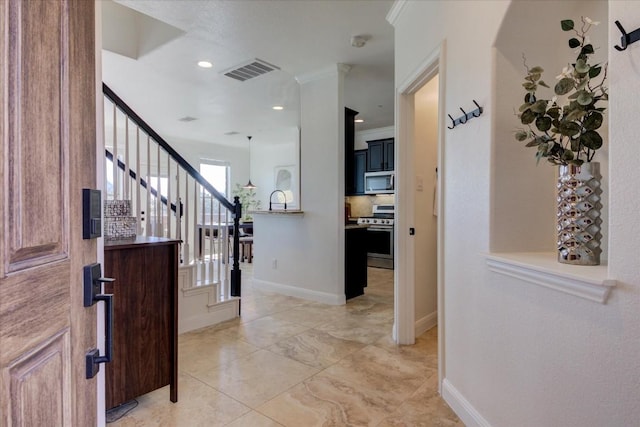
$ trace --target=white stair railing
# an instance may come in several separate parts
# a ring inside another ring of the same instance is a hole
[[[166,237],[181,240],[180,265],[194,269],[189,287],[218,286],[217,301],[226,300],[233,296],[240,296],[240,272],[237,257],[229,256],[238,253],[238,228],[241,207],[236,198],[234,205],[212,187],[208,182],[118,97],[107,86],[103,85],[105,97],[105,142],[107,166],[105,176],[106,199],[131,199],[132,211],[136,213],[138,234],[146,236]],[[233,235],[233,250],[230,247]]]

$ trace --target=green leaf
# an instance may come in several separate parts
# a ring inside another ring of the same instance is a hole
[[[540,74],[544,72],[543,68],[539,66],[533,66],[529,71],[529,73],[535,73]]]
[[[524,102],[526,103],[530,103],[530,104],[535,102],[536,100],[536,98],[534,94],[532,93],[528,93],[525,95]]]
[[[560,108],[558,107],[552,107],[547,111],[547,115],[551,116],[554,119],[558,119],[560,116]]]
[[[570,78],[562,78],[556,85],[554,89],[554,92],[558,95],[564,95],[570,92],[574,87],[574,80]]]
[[[594,130],[600,128],[603,122],[603,116],[599,112],[593,111],[584,119],[583,123],[583,127],[588,130]]]
[[[594,53],[594,49],[592,45],[590,44],[588,44],[582,47],[580,54],[583,55],[593,54]]]
[[[561,23],[561,27],[563,31],[569,31],[573,29],[574,27],[574,21],[572,20],[562,20]]]
[[[586,73],[590,70],[590,66],[588,64],[585,59],[578,59],[576,62],[575,66],[575,70],[579,73]]]
[[[531,123],[536,119],[536,115],[531,109],[527,109],[520,115],[521,123],[527,125]]]
[[[569,98],[567,99],[577,99],[579,95],[579,92],[575,92],[567,97]]]
[[[581,91],[579,97],[578,95],[577,102],[581,105],[586,106],[592,103],[593,99],[591,93],[585,91]]]
[[[565,116],[565,120],[570,121],[574,121],[579,120],[587,114],[587,112],[581,109],[574,109],[569,113]]]
[[[579,133],[581,129],[581,127],[577,124],[571,121],[562,121],[559,128],[561,134],[567,136],[571,137]]]
[[[541,142],[539,140],[535,139],[530,141],[524,146],[527,147],[531,147],[538,146]]]
[[[582,43],[576,38],[571,38],[568,43],[570,48],[577,48]]]
[[[590,130],[581,135],[580,139],[582,144],[589,149],[596,150],[602,147],[603,141],[601,136],[594,130]]]
[[[552,121],[550,117],[538,117],[535,122],[536,126],[541,132],[545,132],[549,130],[550,129],[552,125]]]
[[[574,156],[574,154],[573,152],[569,150],[565,150],[562,154],[561,158],[565,161],[573,160]]]
[[[519,108],[519,112],[522,112],[531,107],[531,104],[529,103],[523,103]]]
[[[598,76],[600,73],[602,69],[602,67],[598,67],[594,66],[589,71],[589,76],[590,78],[594,78]]]
[[[541,114],[546,112],[546,109],[548,101],[544,100],[540,100],[536,102],[531,106],[531,110],[535,113]]]
[[[531,82],[526,82],[521,85],[528,91],[534,92],[537,88],[537,85]]]
[[[550,88],[550,86],[549,86],[542,80],[541,80],[537,83],[541,86],[548,88]]]
[[[521,131],[516,132],[515,136],[516,140],[521,142],[527,139],[529,133],[523,130],[519,130]]]

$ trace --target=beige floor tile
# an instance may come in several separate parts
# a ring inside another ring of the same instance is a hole
[[[344,316],[346,312],[343,310],[335,310],[332,306],[324,305],[302,305],[289,310],[282,311],[271,315],[272,318],[289,322],[309,327],[309,328],[335,321],[337,315]]]
[[[437,357],[438,355],[438,347],[437,338],[427,332],[416,338],[415,345],[399,345],[394,342],[390,336],[386,336],[377,341],[373,344],[377,347],[383,348],[387,351],[396,354],[399,358],[409,360],[421,364],[426,368],[437,369],[438,365]]]
[[[261,350],[236,360],[232,363],[206,373],[201,374],[200,379],[212,387],[241,402],[254,409],[259,405],[281,393],[296,384],[308,378],[319,371],[318,370],[298,362],[265,350]]]
[[[386,393],[387,398],[398,405],[411,396],[436,370],[427,367],[423,361],[403,356],[383,348],[370,345],[352,354],[321,372],[318,376],[325,377],[337,378],[354,385],[357,389],[376,391]]]
[[[417,338],[414,346],[398,346],[390,339],[393,320],[393,271],[369,267],[369,283],[364,295],[352,299],[344,306],[333,306],[307,301],[254,288],[252,282],[252,263],[243,265],[242,317],[217,325],[184,334],[179,337],[179,403],[171,404],[167,387],[139,397],[140,405],[113,426],[161,426],[180,427],[217,426],[246,427],[375,426],[463,426],[437,392],[437,327]]]
[[[241,339],[257,347],[263,348],[273,344],[281,340],[298,334],[308,329],[308,327],[277,319],[270,316],[265,316],[250,322],[244,323],[238,325],[224,330],[223,332],[234,338]]]
[[[178,379],[179,399],[177,403],[169,402],[169,392],[168,387],[161,388],[138,398],[139,405],[123,418],[109,426],[119,427],[140,426],[157,426],[188,427],[223,426],[250,411],[248,407],[230,398],[186,374],[181,374]]]
[[[374,426],[397,408],[396,402],[387,399],[385,395],[374,390],[363,389],[339,378],[315,376],[310,379],[286,391],[257,409],[287,427],[342,426]]]
[[[282,427],[282,424],[278,423],[275,421],[255,411],[251,411],[243,416],[227,425],[227,427]]]
[[[315,368],[325,368],[338,361],[344,357],[364,347],[365,344],[354,341],[336,338],[325,332],[314,329],[310,329],[300,334],[278,342],[266,349],[273,352],[300,362]]]
[[[391,335],[392,323],[385,319],[360,317],[349,316],[331,323],[321,325],[315,328],[325,332],[337,338],[356,341],[366,344],[370,344],[379,340],[385,336]]]
[[[464,427],[464,425],[437,392],[437,378],[432,381],[428,381],[415,392],[414,395],[400,406],[395,413],[385,418],[378,426],[384,427],[410,426],[413,427]],[[432,375],[437,377],[437,372]]]
[[[183,335],[179,337],[179,369],[196,377],[220,366],[230,363],[238,358],[249,354],[259,350],[259,347],[254,346],[244,341],[233,337],[219,331],[211,330],[195,334]]]

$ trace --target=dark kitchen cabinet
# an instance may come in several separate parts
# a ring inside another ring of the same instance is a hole
[[[364,294],[364,289],[367,285],[367,230],[365,227],[353,226],[348,226],[345,231],[345,293],[346,299],[348,299]]]
[[[110,409],[158,388],[170,385],[170,401],[177,402],[177,302],[178,240],[150,237],[139,237],[134,241],[124,241],[106,242],[104,250],[104,271],[106,277],[116,278],[114,283],[105,283],[105,292],[114,295],[113,331],[113,360],[105,366],[106,388],[106,408]]]
[[[353,161],[354,165],[354,191],[353,195],[361,195],[365,194],[365,190],[364,175],[366,171],[367,154],[367,150],[355,150],[354,153],[354,157]]]
[[[367,172],[388,171],[394,170],[394,138],[383,139],[371,141],[367,141],[368,146],[367,167]]]
[[[357,111],[345,107],[345,176],[345,195],[351,195],[355,194],[356,188],[355,189],[354,161],[355,139],[355,118],[358,113]]]

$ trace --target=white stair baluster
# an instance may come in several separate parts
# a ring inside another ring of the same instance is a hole
[[[153,218],[151,214],[151,195],[152,197],[151,188],[151,164],[150,137],[151,136],[147,135],[147,156],[146,160],[147,164],[147,173],[146,177],[147,189],[146,210],[145,214],[146,228],[146,236],[153,236],[154,234],[152,228]]]

